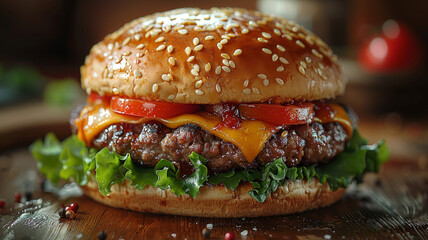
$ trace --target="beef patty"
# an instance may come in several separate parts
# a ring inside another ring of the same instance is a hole
[[[257,168],[280,157],[287,166],[306,165],[317,163],[325,163],[344,150],[347,133],[341,125],[335,122],[322,124],[317,122],[307,125],[298,125],[285,128],[277,132],[266,142],[264,147],[255,160],[251,164],[246,160],[240,149],[234,145],[215,136],[193,124],[187,124],[175,129],[171,129],[158,122],[149,122],[141,124],[134,124],[120,123],[111,125],[93,139],[93,145],[99,149],[106,147],[122,155],[130,153],[133,162],[143,166],[153,167],[160,159],[167,159],[176,164],[180,165],[185,164],[187,168],[190,161],[188,156],[193,152],[200,154],[207,159],[207,166],[210,173],[219,173],[236,169],[250,169]]]

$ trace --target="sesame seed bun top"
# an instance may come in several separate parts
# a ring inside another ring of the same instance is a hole
[[[88,93],[96,92],[102,95],[117,95],[136,98],[182,103],[213,104],[224,102],[264,102],[283,103],[295,100],[304,101],[331,98],[344,93],[345,79],[341,70],[337,63],[337,58],[323,41],[312,33],[291,21],[254,11],[242,9],[227,8],[203,10],[192,8],[185,8],[151,15],[134,20],[108,36],[92,48],[81,69],[82,79],[82,86]]]

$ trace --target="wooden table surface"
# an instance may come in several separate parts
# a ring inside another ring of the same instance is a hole
[[[220,219],[173,216],[140,213],[108,207],[81,196],[64,198],[64,191],[71,188],[63,188],[60,194],[45,191],[41,189],[42,178],[37,171],[35,162],[29,152],[26,144],[17,145],[13,148],[0,148],[0,199],[6,199],[6,207],[0,209],[0,239],[97,239],[99,231],[105,231],[108,239],[203,239],[202,230],[212,223],[210,239],[224,239],[225,232],[233,232],[237,239],[428,239],[428,163],[426,143],[416,144],[408,137],[409,146],[403,144],[403,133],[399,133],[397,140],[389,139],[393,154],[398,149],[404,149],[404,154],[394,154],[384,167],[379,176],[367,175],[364,184],[349,188],[344,198],[332,206],[302,213],[285,216],[254,218]],[[62,203],[66,204],[77,201],[80,206],[76,220],[60,219],[57,211]],[[32,200],[14,204],[14,192],[21,192],[24,199],[26,191],[32,192]],[[376,132],[382,131],[381,135],[386,134],[377,126],[373,124],[372,128],[362,127],[362,132],[376,139]],[[25,135],[20,134],[22,143],[29,142],[28,136],[42,133],[39,127]],[[415,154],[416,149],[410,149],[410,144],[423,152]],[[421,132],[413,127],[407,132]],[[1,135],[5,147],[5,135]],[[62,128],[57,124],[54,131]]]

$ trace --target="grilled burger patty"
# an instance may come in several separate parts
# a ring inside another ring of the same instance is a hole
[[[106,147],[122,155],[130,153],[133,162],[142,166],[153,167],[160,160],[164,158],[183,167],[188,167],[190,162],[188,156],[193,152],[200,154],[207,159],[207,166],[210,173],[219,173],[236,169],[250,169],[259,167],[278,158],[282,159],[287,166],[308,165],[315,163],[325,163],[344,150],[347,134],[345,130],[340,124],[335,122],[322,124],[315,122],[311,124],[291,126],[279,131],[270,138],[255,160],[251,164],[246,160],[240,149],[234,145],[215,136],[193,124],[187,124],[175,129],[171,129],[158,122],[149,122],[142,124],[134,124],[120,123],[111,125],[99,134],[92,142],[95,147],[99,149]]]

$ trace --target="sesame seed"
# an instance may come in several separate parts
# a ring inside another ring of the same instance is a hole
[[[252,91],[256,94],[260,94],[260,92],[258,88],[254,87],[253,89],[252,87]]]
[[[126,51],[128,52],[121,53],[125,56],[129,56],[131,53],[131,51]]]
[[[306,35],[301,32],[297,34],[299,35],[298,36],[303,39],[305,39]]]
[[[192,68],[191,73],[193,76],[198,76],[199,75],[199,71],[195,69],[193,69]]]
[[[226,73],[230,73],[231,72],[230,68],[226,66],[222,66],[223,71],[228,72]]]
[[[134,71],[134,76],[138,78],[142,77],[142,75],[141,71],[137,70]]]
[[[217,92],[221,92],[221,88],[219,84],[216,84],[216,90]]]
[[[281,31],[278,29],[274,29],[274,33],[279,36],[281,35]]]
[[[318,64],[320,68],[320,69],[324,69],[324,65],[322,63],[318,63]]]
[[[194,56],[190,56],[187,60],[187,62],[191,62],[196,58]]]
[[[186,47],[185,50],[186,55],[188,55],[188,57],[191,53],[192,49],[190,47]]]
[[[261,79],[265,79],[268,77],[264,74],[257,74],[257,76]]]
[[[222,69],[221,66],[218,66],[215,70],[215,72],[218,76],[220,74]]]
[[[235,70],[236,66],[235,63],[233,62],[235,61],[230,60],[229,63],[230,67],[234,68]]]
[[[245,95],[249,95],[251,93],[251,89],[247,88],[244,88],[246,89],[242,89],[244,90],[242,91]]]
[[[210,35],[209,35],[205,37],[205,40],[213,40],[214,38],[214,36]]]
[[[234,56],[238,56],[238,55],[242,54],[242,50],[240,49],[236,49],[233,54]]]
[[[221,53],[221,57],[222,57],[226,59],[230,59],[230,56],[226,53]]]
[[[282,65],[280,66],[276,69],[277,72],[281,72],[284,71],[284,67]]]
[[[269,39],[272,37],[271,34],[270,34],[266,32],[263,32],[261,33],[264,38]]]
[[[273,54],[272,57],[272,61],[275,62],[277,61],[279,57],[278,56],[277,54]]]
[[[226,39],[223,39],[219,42],[223,45],[228,43],[228,40]]]
[[[266,48],[262,48],[263,49],[261,50],[267,54],[272,54],[272,51],[270,49]]]
[[[122,45],[124,46],[128,44],[130,42],[131,38],[132,37],[128,37],[123,41]]]
[[[281,45],[277,45],[277,49],[281,51],[281,52],[285,52],[285,48]]]
[[[158,91],[159,87],[160,86],[156,83],[155,82],[152,86],[152,92],[154,92],[154,93]]]
[[[193,67],[193,69],[197,69],[195,70],[200,71],[200,68],[198,64],[195,64]]]
[[[227,59],[223,59],[222,62],[224,65],[229,66],[229,61]]]
[[[169,45],[167,48],[168,53],[171,53],[173,50],[174,49],[172,45]]]
[[[258,24],[257,23],[253,21],[249,21],[249,25],[253,27],[258,27]]]
[[[284,81],[280,78],[276,78],[276,82],[280,85],[283,85],[284,83]]]
[[[304,67],[305,69],[307,67],[306,63],[304,61],[300,61],[300,65]]]
[[[168,76],[168,74],[162,74],[161,79],[162,77],[162,80],[166,81],[170,81],[171,80]]]
[[[266,42],[268,42],[265,38],[259,37],[256,39],[260,42],[268,43]]]
[[[174,57],[170,57],[169,56],[168,61],[173,67],[175,65],[176,61]]]
[[[180,34],[184,35],[188,34],[188,30],[186,29],[179,29],[177,32]]]
[[[211,70],[211,64],[209,63],[208,62],[205,66],[205,71],[208,72]]]
[[[231,38],[228,39],[236,37],[236,35],[232,33],[228,33],[227,36]],[[239,28],[239,25],[238,26]]]
[[[302,48],[305,48],[305,46],[300,40],[296,40],[296,44]]]
[[[117,88],[113,88],[112,91],[114,94],[119,94],[119,90]]]
[[[167,47],[163,44],[161,45],[159,45],[156,49],[156,51],[160,51],[166,48]]]
[[[170,95],[167,97],[170,101],[171,100],[175,99],[176,96],[174,95]]]
[[[317,49],[312,49],[312,54],[321,59],[323,59],[323,55],[316,50]]]
[[[107,46],[108,50],[112,51],[114,47],[114,44],[113,43],[109,43]]]
[[[239,27],[239,23],[235,23],[237,22],[233,23],[229,26],[234,27],[236,28]]]
[[[299,66],[298,68],[299,72],[303,75],[305,75],[305,70],[303,66]]]
[[[108,74],[108,70],[106,69],[105,68],[102,74],[103,78],[107,78]]]
[[[145,45],[144,44],[140,44],[136,46],[136,49],[141,49],[145,47]]]
[[[285,64],[289,64],[288,60],[283,57],[281,57],[279,58],[280,62],[281,62]]]
[[[198,89],[196,89],[195,92],[197,95],[204,95],[204,92],[202,90]]]
[[[311,63],[312,60],[310,59],[312,58],[306,57],[305,60],[307,63]]]
[[[242,29],[241,33],[243,34],[247,34],[249,31],[250,30],[245,28],[243,29]]]
[[[195,37],[193,40],[193,43],[195,46],[199,44],[199,38]]]
[[[196,46],[195,45],[194,51],[198,51],[202,50],[203,46],[204,45],[200,44]]]
[[[136,57],[140,58],[141,57],[145,54],[142,54],[144,53],[138,52],[136,53]]]
[[[283,34],[283,38],[284,37],[291,41],[292,40],[292,36],[288,34]]]
[[[173,76],[170,74],[168,74],[168,78],[171,80],[173,80]]]
[[[294,32],[297,32],[298,30],[299,29],[295,26],[293,26],[291,30]]]
[[[269,80],[268,79],[264,79],[263,81],[263,85],[266,86],[270,85],[269,84]]]
[[[138,41],[141,39],[141,34],[136,34],[134,37],[135,40]]]
[[[246,87],[247,87],[249,83],[249,82],[248,78],[247,80],[245,80],[243,84],[245,88]]]
[[[115,48],[120,49],[121,47],[121,45],[117,42],[115,42]]]
[[[231,39],[230,36],[226,34],[227,35],[222,35],[221,38],[223,39],[227,39],[227,40]]]
[[[158,38],[155,40],[156,43],[164,41],[166,39],[162,36]]]
[[[113,79],[113,73],[109,73],[107,77],[111,79],[112,77]]]
[[[223,46],[221,43],[218,43],[217,46],[218,49],[221,50]]]
[[[310,36],[308,34],[305,38],[306,42],[307,42],[311,45],[315,44],[314,43],[314,42]]]
[[[196,80],[195,86],[196,88],[200,88],[202,86],[203,82],[202,80],[198,80],[197,82]]]
[[[162,30],[166,33],[170,32],[171,28],[171,25],[164,25],[163,27],[162,25]]]

